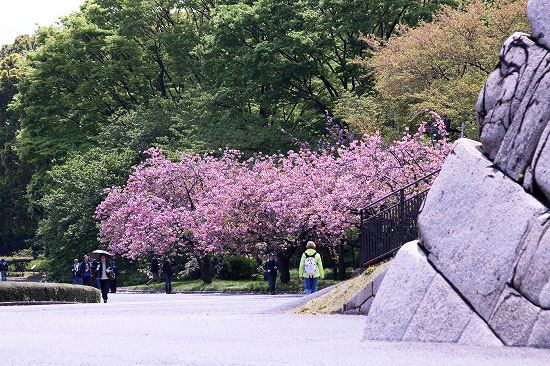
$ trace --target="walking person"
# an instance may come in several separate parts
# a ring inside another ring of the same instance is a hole
[[[150,284],[152,282],[160,282],[159,268],[160,270],[158,259],[155,257],[157,256],[153,256],[151,263],[151,267],[152,279],[147,282],[147,284]]]
[[[306,291],[306,295],[316,292],[319,279],[323,280],[324,276],[324,272],[321,258],[320,254],[316,252],[316,246],[313,241],[309,241],[306,246],[306,250],[303,254],[301,258],[299,269],[299,275],[301,282],[303,279]]]
[[[99,264],[94,258],[93,261],[91,264],[92,271],[91,272],[91,280],[94,285],[97,289],[101,289],[100,282],[100,275],[98,275],[97,270]]]
[[[82,284],[81,269],[78,259],[75,258],[74,261],[73,265],[71,267],[71,271],[73,278],[73,284]]]
[[[110,285],[111,293],[116,293],[118,276],[118,269],[115,263],[116,262],[113,262],[111,267],[113,275],[111,280],[110,281]]]
[[[8,269],[8,263],[3,259],[0,260],[0,264],[1,280],[3,281],[7,281]]]
[[[110,278],[112,278],[112,269],[111,265],[107,260],[106,255],[101,255],[100,260],[95,272],[100,285],[102,296],[105,304],[108,299],[108,294],[110,286]]]
[[[92,275],[92,264],[89,257],[85,254],[84,259],[84,260],[81,265],[81,275],[83,282],[83,284],[88,286],[92,286],[92,281],[91,283]]]
[[[172,288],[171,284],[172,274],[172,264],[169,258],[164,262],[163,267],[163,271],[165,278],[165,286],[166,294],[171,294]]]
[[[271,295],[275,294],[276,278],[277,278],[278,262],[276,259],[275,253],[271,253],[269,256],[269,260],[265,263],[264,268],[264,270],[267,274],[270,290]]]

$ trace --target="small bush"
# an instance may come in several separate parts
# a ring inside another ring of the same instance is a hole
[[[86,286],[51,283],[34,283],[2,282],[0,285],[0,302],[23,302],[46,301],[72,302],[89,303],[96,303],[100,302],[100,291],[92,287]]]
[[[257,265],[255,260],[250,258],[238,256],[230,256],[225,259],[218,274],[218,278],[226,280],[235,280],[252,279],[254,274],[256,274],[257,270]]]
[[[26,265],[26,271],[47,272],[49,272],[49,263],[44,254],[40,254],[37,258],[33,260]]]

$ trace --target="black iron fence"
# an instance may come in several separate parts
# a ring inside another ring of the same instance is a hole
[[[361,262],[363,266],[367,266],[392,256],[403,244],[418,238],[417,219],[421,206],[429,190],[428,180],[440,171],[437,170],[372,203],[360,210],[361,221],[360,226],[360,244]]]

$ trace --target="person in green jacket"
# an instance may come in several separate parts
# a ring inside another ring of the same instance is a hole
[[[324,272],[321,258],[320,254],[316,252],[316,246],[313,241],[309,241],[306,246],[306,250],[303,254],[301,258],[299,269],[299,274],[300,280],[303,280],[305,285],[306,291],[306,295],[316,292],[319,279],[323,280],[324,276]]]

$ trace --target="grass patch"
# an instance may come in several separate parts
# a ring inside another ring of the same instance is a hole
[[[370,282],[372,281],[391,264],[391,260],[376,267],[370,267],[362,274],[354,278],[349,280],[325,294],[317,298],[311,300],[303,306],[290,312],[294,313],[309,313],[332,314],[336,313],[344,304],[350,300],[362,289]]]
[[[194,280],[172,281],[172,291],[221,292],[238,292],[261,293],[265,293],[269,292],[269,286],[268,281],[259,280],[224,280],[214,279],[211,284],[204,284],[202,280]],[[287,293],[301,293],[305,292],[304,283],[298,279],[298,270],[291,270],[291,279],[289,283],[281,283],[278,278],[276,288],[278,292]],[[164,291],[164,282],[159,283],[153,283],[149,285],[140,285],[124,287],[121,289],[137,290]],[[331,286],[342,281],[324,279],[318,283],[318,289],[320,289]]]
[[[13,282],[0,282],[0,302],[24,302],[47,301],[69,302],[92,303],[100,302],[100,291],[92,287],[75,285],[52,283]]]

